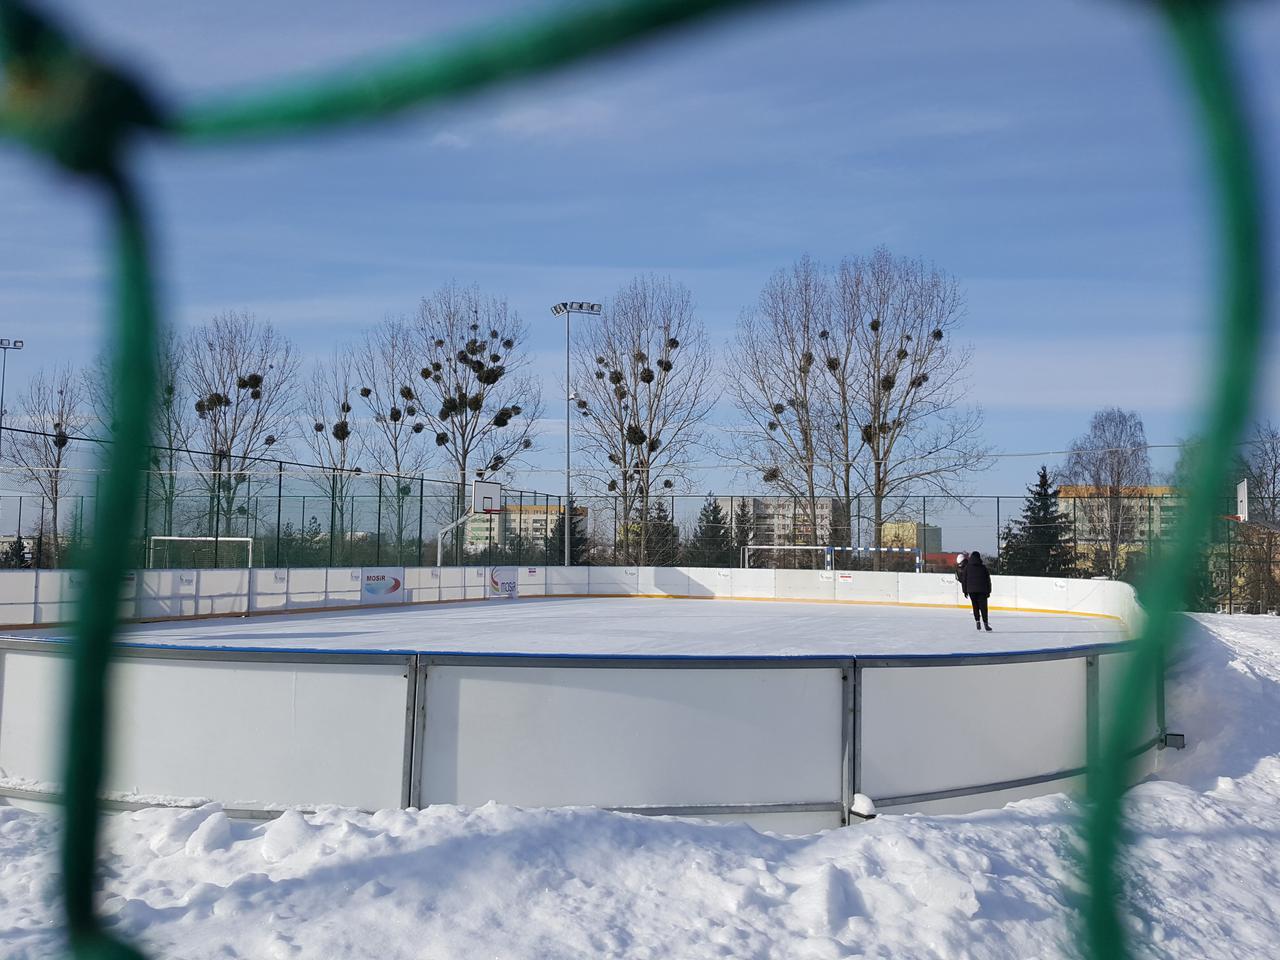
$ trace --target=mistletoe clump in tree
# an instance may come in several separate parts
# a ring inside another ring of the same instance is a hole
[[[1021,517],[1009,523],[1004,534],[1004,543],[1000,555],[1000,572],[1005,574],[1062,577],[1074,576],[1076,569],[1076,552],[1074,547],[1071,517],[1059,509],[1059,489],[1053,485],[1047,467],[1041,465],[1036,483],[1028,488],[1029,496],[1025,499]]]
[[[483,295],[477,287],[463,288],[451,283],[422,301],[416,324],[419,355],[423,357],[411,398],[434,437],[435,444],[458,479],[458,507],[460,515],[467,481],[505,471],[533,446],[532,429],[540,414],[541,402],[537,383],[525,372],[528,364],[525,327],[505,300]]]

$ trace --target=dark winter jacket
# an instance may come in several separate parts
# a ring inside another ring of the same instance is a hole
[[[966,596],[976,596],[981,597],[991,595],[992,586],[990,574],[979,553],[975,552],[970,556],[963,569],[962,590]]]

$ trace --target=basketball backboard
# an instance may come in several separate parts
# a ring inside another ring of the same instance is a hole
[[[477,479],[473,481],[472,494],[472,504],[471,508],[473,513],[499,513],[502,508],[502,485],[496,482]]]

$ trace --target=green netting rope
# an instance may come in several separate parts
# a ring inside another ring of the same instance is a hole
[[[141,955],[104,932],[92,905],[98,825],[97,800],[107,760],[109,703],[107,676],[116,618],[116,598],[129,561],[126,544],[133,530],[154,390],[155,314],[144,218],[122,161],[129,142],[139,131],[161,131],[196,143],[281,134],[379,118],[401,110],[562,66],[715,13],[760,4],[765,0],[627,0],[565,9],[513,27],[488,31],[437,53],[418,51],[272,93],[190,110],[175,120],[166,117],[146,90],[125,72],[95,57],[23,0],[0,0],[0,55],[5,71],[0,130],[99,184],[112,209],[116,246],[115,430],[79,612],[70,699],[65,769],[66,821],[62,852],[64,899],[72,951],[81,960],[137,960]],[[1128,955],[1120,919],[1116,867],[1126,769],[1125,748],[1140,725],[1151,678],[1176,628],[1175,616],[1190,558],[1212,517],[1212,493],[1223,480],[1228,449],[1243,424],[1254,378],[1263,311],[1261,210],[1247,135],[1214,2],[1166,0],[1161,3],[1195,87],[1204,118],[1224,227],[1225,298],[1216,393],[1202,460],[1175,543],[1143,594],[1149,618],[1100,757],[1091,758],[1087,875],[1092,893],[1086,913],[1086,946],[1096,957],[1119,958]]]
[[[1139,594],[1148,618],[1114,704],[1114,721],[1104,735],[1101,756],[1091,762],[1086,830],[1087,847],[1086,876],[1089,895],[1084,935],[1090,955],[1101,960],[1119,960],[1130,956],[1120,911],[1121,893],[1117,861],[1123,835],[1122,798],[1127,782],[1128,754],[1153,694],[1152,678],[1165,661],[1181,627],[1181,611],[1198,549],[1208,536],[1215,515],[1216,495],[1227,479],[1235,443],[1247,419],[1256,382],[1266,304],[1263,205],[1241,93],[1223,33],[1217,4],[1187,0],[1166,0],[1161,5],[1194,94],[1213,183],[1220,234],[1221,315],[1215,346],[1213,399],[1206,412],[1194,477],[1173,541]]]

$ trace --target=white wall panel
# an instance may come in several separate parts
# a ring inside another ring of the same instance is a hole
[[[1068,581],[1062,578],[1040,577],[1021,577],[1017,578],[1017,608],[1021,610],[1067,610],[1070,604],[1068,592]]]
[[[273,806],[324,802],[372,808],[400,805],[407,685],[402,665],[235,663],[126,658],[115,666],[117,717],[109,790],[160,794],[214,797],[229,803]]]
[[[35,623],[35,605],[29,601],[25,603],[16,603],[0,604],[0,625],[31,625]]]
[[[630,596],[638,593],[638,571],[636,567],[593,566],[586,568],[588,572],[588,592],[592,595],[617,595]]]
[[[732,571],[728,568],[708,568],[690,567],[684,568],[689,581],[688,586],[688,596],[732,597]]]
[[[328,568],[326,572],[325,605],[333,607],[355,605],[362,603],[362,586],[363,572],[361,568],[347,568]]]
[[[902,603],[950,606],[960,604],[963,600],[961,589],[953,573],[903,573],[897,575],[897,601]]]
[[[640,567],[637,571],[637,592],[641,595],[654,595],[684,597],[690,595],[690,578],[685,569],[672,567]]]
[[[989,599],[989,605],[1007,608],[1018,609],[1019,599],[1018,591],[1020,578],[1009,576],[992,576],[992,592]]]
[[[830,600],[835,598],[835,578],[832,571],[795,570],[776,570],[775,575],[775,596],[780,599]]]
[[[862,669],[860,729],[862,792],[874,797],[899,796],[1011,780],[1085,765],[1085,660],[1081,659],[990,665],[870,668]]]
[[[322,568],[311,569],[305,568],[289,568],[288,596],[287,607],[292,608],[321,607],[326,605],[326,571]]]
[[[541,566],[522,566],[517,568],[518,586],[519,595],[525,597],[544,596],[546,592],[546,568]]]
[[[407,567],[404,572],[405,580],[405,602],[435,602],[440,600],[441,572],[439,568],[427,567]]]
[[[29,779],[49,784],[57,783],[61,776],[62,742],[60,736],[66,661],[51,654],[4,651],[0,653],[0,768],[6,776]]]
[[[763,599],[771,599],[775,597],[775,571],[771,569],[733,569],[731,575],[731,588],[732,596],[736,598]]]
[[[864,571],[842,572],[837,571],[834,576],[834,589],[833,594],[836,599],[861,602],[890,603],[897,602],[899,594],[899,574],[890,572]]]
[[[265,568],[251,571],[251,589],[250,604],[252,610],[279,610],[288,606],[288,593],[289,570],[285,568]]]
[[[422,784],[423,802],[481,804],[490,800],[521,805],[624,805],[816,801],[840,800],[841,679],[838,670],[685,670],[444,666],[429,670]]]
[[[464,597],[469,600],[482,600],[488,598],[488,567],[483,567],[461,567]]]
[[[1117,698],[1124,686],[1128,671],[1134,662],[1134,654],[1116,653],[1098,657],[1099,683],[1099,730],[1104,740],[1116,717]],[[1144,707],[1141,722],[1131,738],[1129,747],[1136,748],[1157,734],[1157,719],[1155,705],[1156,679],[1152,674],[1143,687]]]
[[[208,600],[203,604],[197,596],[172,596],[156,597],[143,595],[138,602],[138,616],[142,619],[172,619],[196,616],[203,612]]]
[[[22,604],[30,605],[34,602],[36,579],[36,571],[30,570],[9,570],[0,572],[0,603],[5,605]]]

